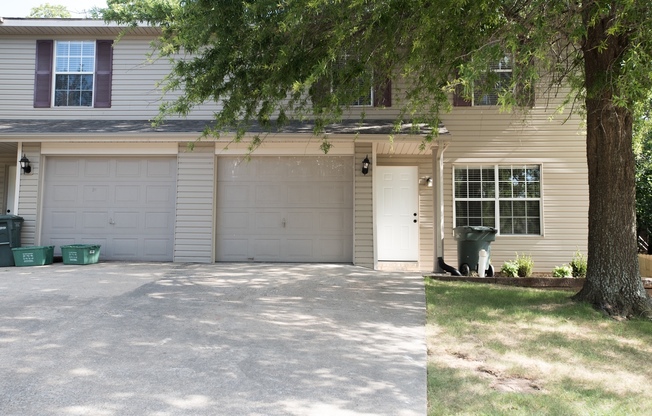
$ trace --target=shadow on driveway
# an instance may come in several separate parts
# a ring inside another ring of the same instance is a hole
[[[0,268],[0,415],[351,415],[426,415],[425,294],[420,273],[387,273],[344,265],[248,264],[108,263],[81,266],[53,265],[40,267]]]

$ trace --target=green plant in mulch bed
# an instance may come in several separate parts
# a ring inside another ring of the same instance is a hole
[[[534,267],[534,263],[531,255],[520,254],[516,253],[516,260],[507,261],[503,264],[501,268],[501,272],[504,276],[509,277],[527,277],[531,276]]]
[[[578,278],[585,278],[587,270],[587,257],[585,256],[578,250],[575,253],[570,263],[570,267],[572,268],[572,276]]]
[[[572,277],[573,270],[571,266],[566,264],[563,264],[565,265],[555,267],[552,272],[552,276],[557,278],[561,278]]]

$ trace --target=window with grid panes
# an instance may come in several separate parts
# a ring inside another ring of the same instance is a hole
[[[455,226],[485,226],[497,228],[502,235],[540,235],[542,230],[541,221],[541,167],[537,165],[497,165],[495,166],[456,166],[454,172],[454,194]]]
[[[95,66],[95,47],[96,43],[93,41],[57,41],[55,51],[54,106],[84,106],[89,107],[93,105],[93,89]]]

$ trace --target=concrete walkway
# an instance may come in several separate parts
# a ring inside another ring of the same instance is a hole
[[[387,273],[344,265],[116,263],[81,266],[53,265],[37,267],[0,267],[0,415],[152,415],[426,415],[425,294],[420,273]]]

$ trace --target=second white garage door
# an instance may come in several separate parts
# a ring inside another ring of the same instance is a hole
[[[101,260],[171,261],[173,256],[176,180],[176,157],[128,158],[87,157],[83,158],[54,156],[47,159],[43,208],[42,241],[43,245],[57,245],[56,252],[60,252],[59,246],[74,243],[101,244]]]
[[[284,157],[260,156],[244,162],[241,158],[218,157],[216,259],[220,261],[320,262],[352,262],[353,220],[352,157]]]

